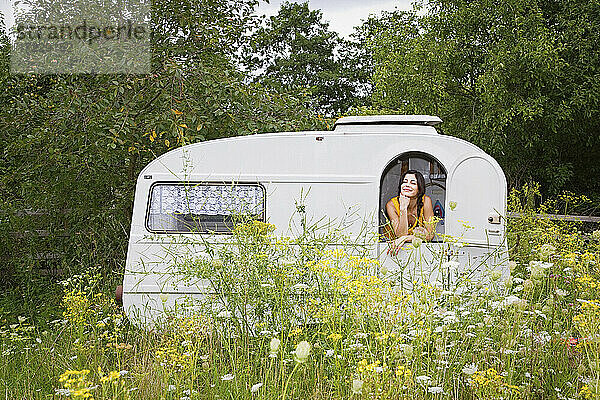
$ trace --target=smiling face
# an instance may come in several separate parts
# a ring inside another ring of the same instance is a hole
[[[406,174],[403,181],[401,185],[401,194],[408,197],[417,197],[419,189],[418,185],[417,178],[414,174]]]

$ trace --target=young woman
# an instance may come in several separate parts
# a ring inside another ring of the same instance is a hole
[[[386,205],[386,211],[391,224],[394,239],[390,246],[397,250],[403,243],[412,241],[417,236],[425,240],[432,240],[435,234],[434,229],[435,224],[434,219],[433,208],[431,198],[425,195],[425,181],[423,175],[419,172],[415,170],[408,170],[402,175],[399,184],[398,196],[389,200]]]

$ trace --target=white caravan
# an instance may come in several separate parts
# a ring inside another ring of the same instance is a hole
[[[170,151],[148,164],[140,174],[137,182],[122,297],[125,313],[135,322],[144,324],[155,320],[162,309],[177,302],[179,298],[201,296],[204,289],[197,285],[172,284],[170,265],[187,257],[195,257],[201,250],[191,242],[218,242],[229,233],[232,213],[250,213],[257,219],[276,225],[275,235],[286,235],[298,201],[302,198],[306,218],[316,220],[324,217],[330,220],[342,219],[350,210],[359,217],[347,227],[349,233],[357,232],[366,225],[373,233],[381,232],[387,220],[384,210],[386,202],[397,194],[400,175],[409,168],[423,172],[426,183],[426,194],[432,198],[434,213],[439,219],[436,237],[418,249],[406,244],[397,258],[388,254],[388,243],[383,239],[371,245],[370,252],[387,270],[410,269],[411,253],[417,250],[426,263],[440,265],[442,261],[459,261],[443,264],[457,266],[463,273],[500,267],[506,273],[505,215],[507,186],[503,171],[493,158],[474,145],[458,138],[438,134],[434,126],[442,121],[438,117],[421,115],[345,117],[338,119],[332,131],[283,132],[228,138],[193,144]],[[430,281],[449,286],[461,275],[461,271],[437,270],[425,271]],[[202,229],[191,229],[199,220]],[[413,276],[408,274],[408,282],[414,282]]]

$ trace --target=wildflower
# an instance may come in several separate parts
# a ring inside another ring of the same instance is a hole
[[[169,392],[174,391],[176,390],[176,386],[174,385],[170,385],[167,387],[167,391]]]
[[[564,297],[568,295],[568,291],[561,289],[557,288],[555,291],[556,295],[559,297]]]
[[[299,363],[303,363],[306,362],[309,356],[311,349],[311,345],[309,342],[305,341],[301,341],[301,342],[297,344],[296,349],[294,352],[294,360]]]
[[[458,270],[459,266],[460,268],[460,263],[456,261],[446,261],[448,262],[444,262],[441,266],[442,269],[447,270],[453,271]]]
[[[106,376],[102,376],[100,381],[103,382],[113,382],[117,380],[121,375],[116,371],[112,371]]]
[[[289,338],[290,337],[296,336],[302,333],[302,329],[298,327],[297,327],[293,329],[292,330],[289,334]]]
[[[517,264],[516,262],[511,260],[511,261],[508,262],[509,269],[511,273],[513,273],[517,266]]]
[[[429,376],[423,375],[419,375],[421,376],[418,376],[414,379],[416,380],[423,383],[426,383],[432,380],[431,379]]]
[[[593,394],[591,390],[588,385],[584,385],[581,389],[578,395],[582,398],[589,399],[591,398]]]
[[[333,333],[329,335],[328,338],[329,339],[333,341],[336,341],[342,339],[342,335],[341,335],[337,333]]]
[[[221,375],[221,380],[224,381],[230,381],[234,379],[236,377],[233,374],[229,373],[222,376]]]
[[[364,382],[362,380],[354,379],[353,378],[352,385],[352,393],[355,394],[361,394]]]
[[[600,241],[600,230],[594,230],[591,235],[592,238],[597,241]]]
[[[281,341],[280,339],[276,338],[272,338],[269,345],[270,349],[270,357],[276,357]]]
[[[544,260],[548,260],[550,256],[551,256],[556,253],[556,248],[550,244],[543,244],[538,251],[540,258]]]
[[[397,378],[408,380],[410,379],[412,375],[412,371],[404,366],[401,365],[397,367],[395,374]]]
[[[469,376],[474,374],[478,369],[474,362],[473,364],[468,364],[463,367],[462,372]]]
[[[428,387],[428,392],[431,393],[436,394],[443,393],[443,388],[439,386]]]
[[[165,303],[167,302],[169,297],[167,293],[160,293],[159,296],[162,302]]]
[[[230,311],[224,310],[220,312],[219,312],[216,317],[219,318],[231,318],[232,315]]]
[[[526,301],[521,299],[515,295],[511,295],[507,297],[501,302],[501,306],[506,307],[514,305],[519,306],[523,304],[524,301],[526,305]]]
[[[531,279],[538,280],[545,278],[546,274],[546,270],[553,266],[553,263],[544,262],[540,261],[530,261],[529,266],[528,268],[531,274]]]
[[[263,385],[263,383],[261,382],[253,385],[252,386],[250,390],[251,393],[256,393]]]
[[[69,395],[64,391],[60,391],[68,396],[72,396],[75,398],[81,398],[86,399],[92,397],[91,391],[98,387],[96,386],[91,386],[92,384],[87,377],[90,373],[90,370],[80,370],[82,371],[67,370],[60,376],[59,380],[63,385],[65,390],[69,390]]]
[[[414,237],[412,241],[412,246],[415,248],[419,248],[423,241],[421,238],[417,237]]]
[[[402,348],[404,356],[408,359],[412,358],[414,351],[414,349],[412,345],[406,345]]]
[[[327,349],[325,353],[325,357],[332,357],[334,354],[334,350],[332,349]]]
[[[530,279],[528,279],[524,281],[522,286],[524,291],[527,292],[531,291],[534,287],[534,284],[532,280]]]
[[[493,280],[491,281],[496,281],[500,279],[502,275],[501,271],[497,270],[495,270],[491,272],[490,277]]]

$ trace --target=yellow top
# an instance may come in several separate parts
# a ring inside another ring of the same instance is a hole
[[[412,226],[408,228],[408,233],[409,235],[413,234],[414,229],[419,223],[423,221],[424,217],[424,207],[422,207],[420,211],[420,215],[415,221]],[[394,205],[398,215],[400,215],[401,214],[400,209],[398,197],[395,197],[391,199]]]

